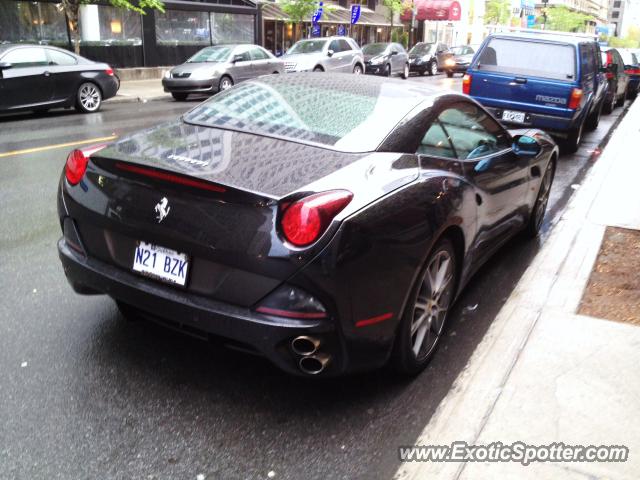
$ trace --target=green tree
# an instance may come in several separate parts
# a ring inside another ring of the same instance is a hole
[[[504,25],[508,24],[511,11],[511,0],[487,0],[485,8],[485,24]]]
[[[640,27],[631,26],[629,29],[628,35],[624,37],[612,37],[608,38],[610,46],[618,48],[640,48]]]
[[[570,32],[585,32],[587,22],[595,20],[594,17],[574,11],[564,6],[553,6],[548,8],[547,13],[547,19],[545,29],[550,30]]]
[[[89,0],[62,0],[62,6],[68,20],[69,29],[71,33],[75,51],[78,55],[80,51],[80,41],[78,27],[78,22],[80,5],[90,3]],[[134,3],[128,0],[109,0],[109,4],[116,8],[124,9],[134,11],[144,15],[147,10],[153,9],[164,12],[164,5],[162,0],[139,0]]]
[[[311,21],[312,16],[319,6],[318,0],[282,0],[280,3],[281,10],[287,15],[291,23],[301,23],[307,21],[307,22]],[[323,6],[323,10],[325,10],[325,6]]]

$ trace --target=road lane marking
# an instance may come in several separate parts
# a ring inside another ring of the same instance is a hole
[[[23,154],[34,153],[50,150],[61,148],[81,145],[85,144],[102,142],[109,141],[116,139],[118,135],[114,135],[106,137],[100,137],[86,140],[64,143],[26,149],[0,153],[0,158],[15,156]]]

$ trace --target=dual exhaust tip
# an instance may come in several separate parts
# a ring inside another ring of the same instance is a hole
[[[317,353],[321,343],[319,339],[307,336],[298,336],[291,341],[291,348],[294,353],[302,357],[298,363],[300,370],[305,373],[311,375],[316,375],[322,373],[329,363],[331,358],[329,355],[322,353]]]

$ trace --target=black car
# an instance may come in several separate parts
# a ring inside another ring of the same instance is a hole
[[[408,56],[403,46],[397,43],[387,43],[382,42],[378,43],[373,43],[365,45],[362,49],[365,63],[365,73],[388,76],[397,75],[401,75],[405,80],[409,75],[409,67]]]
[[[435,75],[444,68],[444,63],[446,59],[451,57],[448,47],[442,43],[430,43],[420,42],[410,49],[409,54],[410,72],[416,72],[421,75],[427,74],[432,76]]]
[[[472,61],[475,54],[475,49],[468,45],[462,45],[460,46],[452,47],[450,50],[451,56],[445,59],[443,69],[448,77],[452,78],[455,73],[466,73],[466,71]]]
[[[623,106],[628,94],[628,86],[630,79],[625,70],[625,64],[619,52],[613,48],[603,48],[601,53],[602,57],[602,63],[603,67],[606,72],[607,81],[609,86],[604,102],[603,112],[609,114],[618,106]]]
[[[80,112],[89,113],[98,111],[103,101],[116,95],[119,88],[119,82],[112,69],[108,64],[94,62],[65,50],[51,46],[0,44],[0,112],[27,110],[46,111],[53,108],[74,107]]]
[[[204,102],[177,120],[123,138],[111,144],[71,152],[59,183],[58,213],[63,235],[57,246],[67,279],[77,293],[104,293],[116,299],[125,316],[142,316],[206,338],[218,338],[233,346],[263,355],[285,371],[296,374],[330,376],[378,367],[392,360],[400,372],[414,375],[424,367],[442,334],[448,310],[473,273],[507,240],[522,229],[535,236],[542,223],[559,150],[549,136],[535,129],[507,131],[474,100],[457,93],[444,93],[400,80],[369,76],[303,73],[267,76],[240,84]]]

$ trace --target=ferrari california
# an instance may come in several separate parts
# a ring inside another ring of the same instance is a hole
[[[105,294],[115,299],[125,317],[150,319],[207,339],[218,338],[231,346],[262,355],[291,374],[330,376],[376,368],[391,362],[402,375],[420,373],[436,349],[452,305],[474,272],[512,236],[523,230],[533,237],[541,229],[559,150],[551,138],[537,129],[505,130],[481,105],[464,95],[432,90],[419,84],[370,76],[302,74],[266,76],[239,84],[202,103],[178,119],[102,145],[70,152],[59,182],[58,213],[63,235],[57,245],[66,277],[76,293]]]

